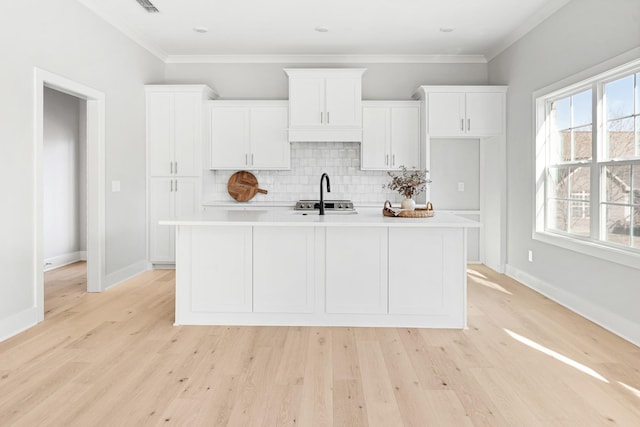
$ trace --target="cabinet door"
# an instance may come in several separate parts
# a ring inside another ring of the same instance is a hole
[[[324,115],[324,79],[320,78],[297,78],[290,78],[289,93],[289,103],[290,107],[289,112],[289,127],[319,126],[325,122],[326,118]]]
[[[167,176],[172,175],[173,147],[174,123],[174,94],[166,92],[153,92],[147,94],[146,102],[147,110],[147,139],[149,147],[149,172],[150,176]]]
[[[196,215],[200,212],[200,179],[196,178],[178,178],[174,180],[174,209],[175,217],[179,218],[192,217]]]
[[[504,93],[467,93],[466,98],[467,131],[468,135],[481,136],[499,135],[503,133],[504,121]]]
[[[288,108],[285,106],[265,106],[263,107],[252,107],[250,121],[250,149],[251,147],[250,162],[252,168],[259,169],[288,169],[290,166],[290,144],[287,137],[287,132]]]
[[[326,114],[325,125],[332,127],[362,127],[362,121],[361,84],[361,79],[345,78],[327,78],[325,85],[325,106]]]
[[[253,312],[302,313],[311,313],[314,309],[314,293],[315,289],[314,272],[314,262],[315,258],[314,245],[314,227],[255,227],[253,231],[253,279]],[[277,242],[277,250],[274,250],[274,242]]]
[[[201,94],[197,93],[176,93],[174,101],[175,110],[174,115],[174,174],[178,176],[200,176],[202,167],[201,132],[201,119],[202,103]]]
[[[428,133],[432,136],[459,136],[465,134],[465,125],[464,121],[465,115],[465,93],[428,93]]]
[[[175,237],[175,226],[159,225],[158,221],[174,218],[173,201],[173,189],[175,179],[169,178],[151,178],[149,184],[149,260],[153,263],[173,263],[175,259],[174,241]]]
[[[439,315],[463,311],[465,262],[464,253],[464,229],[404,228],[389,228],[389,313],[394,314]]]
[[[390,160],[390,155],[389,150],[391,134],[390,123],[390,109],[385,107],[363,107],[362,117],[363,123],[363,130],[361,148],[361,169],[386,170],[389,168]]]
[[[326,229],[326,270],[325,274],[326,286],[326,312],[331,313],[356,314],[380,314],[387,313],[387,229],[378,227],[331,227]]]
[[[197,227],[185,227],[185,233],[190,231],[191,247],[191,265],[182,267],[191,271],[191,309],[195,312],[252,312],[252,228],[248,226],[242,227],[230,226],[207,226]]]
[[[230,169],[243,168],[248,166],[249,144],[249,109],[245,107],[211,107],[210,157],[211,155],[210,164],[212,169]]]
[[[415,107],[393,107],[391,110],[391,167],[396,169],[403,165],[411,169],[418,169],[420,166],[420,110],[418,106]]]

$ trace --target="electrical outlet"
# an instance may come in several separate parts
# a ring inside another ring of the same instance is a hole
[[[121,188],[121,184],[120,181],[112,181],[112,192],[120,192]]]
[[[528,260],[529,262],[533,262],[533,252],[534,251],[530,250],[528,252]]]
[[[459,182],[458,185],[458,191],[460,192],[464,192],[465,185],[464,182]]]

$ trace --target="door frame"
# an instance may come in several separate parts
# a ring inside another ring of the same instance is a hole
[[[43,216],[44,218],[43,203],[44,199],[43,182],[44,107],[44,87],[50,88],[86,100],[87,191],[87,292],[102,292],[105,279],[105,114],[105,94],[82,84],[34,66],[34,118],[35,202],[35,234],[34,280],[35,288],[34,296],[38,323],[44,319]]]

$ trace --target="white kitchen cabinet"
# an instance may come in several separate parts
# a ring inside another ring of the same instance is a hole
[[[456,312],[464,300],[463,289],[446,286],[453,281],[462,281],[465,267],[461,259],[450,254],[463,252],[465,248],[464,230],[458,229],[431,229],[389,228],[389,314],[424,315],[436,315]],[[415,250],[415,242],[420,242],[419,250]]]
[[[426,87],[428,112],[427,116],[428,126],[427,132],[430,136],[445,137],[465,136],[480,137],[504,134],[505,112],[505,93],[501,90],[492,91],[491,86],[486,87],[462,87],[458,89],[454,87],[441,87],[437,90],[432,87]]]
[[[361,314],[382,314],[387,313],[387,291],[388,287],[387,266],[388,247],[387,242],[387,229],[371,227],[341,227],[337,228],[326,228],[326,313]]]
[[[321,142],[340,141],[361,141],[362,123],[362,75],[366,69],[284,69],[289,77],[289,141],[317,141]]]
[[[209,134],[210,162],[210,169],[290,169],[290,144],[287,137],[288,101],[213,101],[209,103],[210,109],[210,123],[211,129]]]
[[[185,272],[190,276],[184,280],[190,280],[193,285],[189,295],[177,295],[177,304],[186,303],[194,313],[207,313],[213,311],[225,313],[248,313],[252,311],[252,281],[253,277],[252,264],[252,227],[220,227],[198,227],[192,230],[184,231],[190,235],[184,237],[188,244],[184,247],[180,247],[179,258],[185,255],[190,257],[190,271]]]
[[[253,311],[259,313],[312,313],[314,309],[315,271],[314,229],[310,227],[255,227],[253,233]],[[274,250],[274,242],[277,242],[277,250]]]
[[[361,170],[396,170],[403,165],[409,168],[420,168],[420,101],[363,101],[363,128],[361,148]]]
[[[202,153],[202,143],[204,128],[204,102],[215,97],[215,93],[209,87],[202,85],[146,85],[147,170],[147,189],[148,255],[149,261],[154,264],[173,264],[175,260],[174,227],[157,225],[159,220],[198,213],[200,203],[200,178],[203,170]]]
[[[201,175],[202,167],[202,131],[203,101],[216,96],[211,89],[202,85],[147,85],[146,90],[147,138],[148,172],[149,176],[168,176],[195,177]]]
[[[159,220],[174,219],[180,217],[187,217],[196,215],[200,209],[200,178],[195,178],[152,177],[149,181],[149,260],[155,264],[173,264],[175,260],[175,231],[173,226],[158,225]]]

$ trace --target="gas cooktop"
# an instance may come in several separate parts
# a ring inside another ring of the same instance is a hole
[[[355,211],[354,205],[351,201],[347,200],[325,200],[324,203],[325,207],[325,211],[332,211],[351,212]],[[320,204],[320,200],[299,200],[296,204],[294,209],[298,211],[312,211],[319,210]]]

